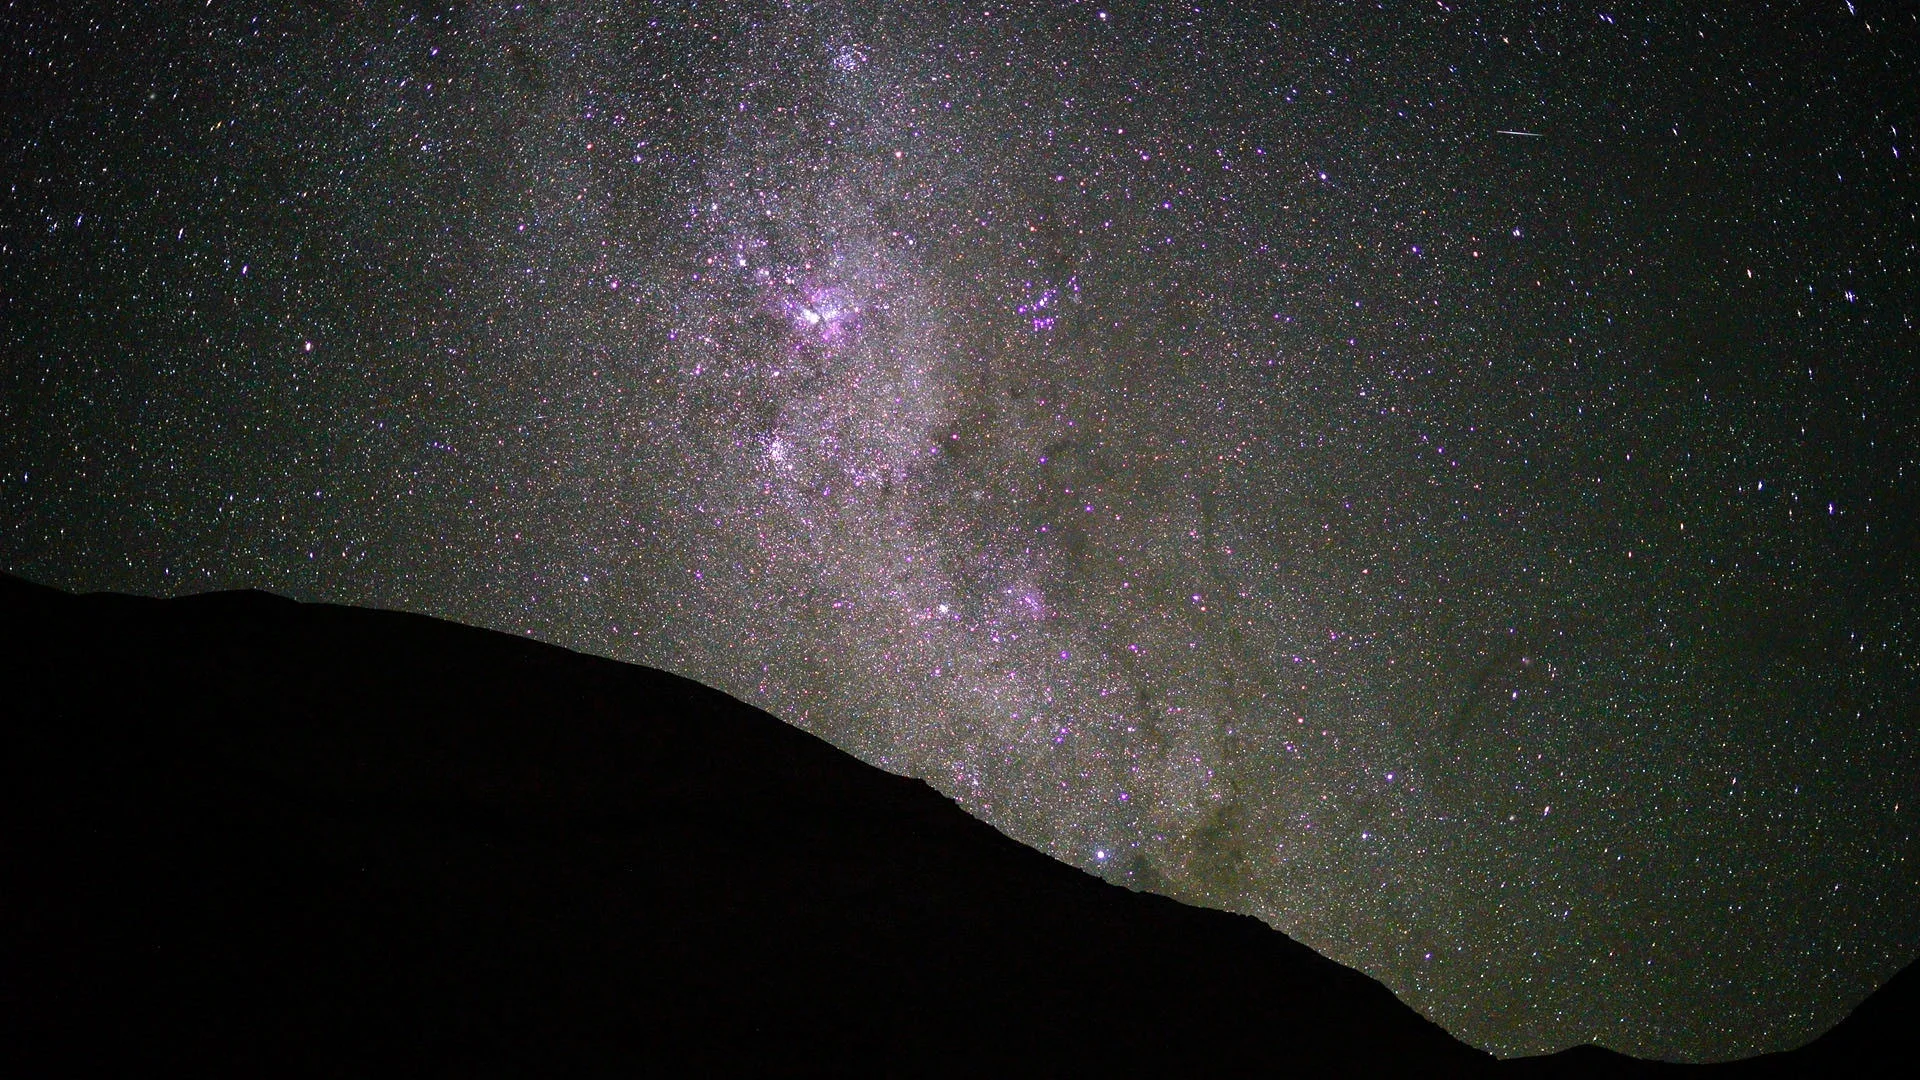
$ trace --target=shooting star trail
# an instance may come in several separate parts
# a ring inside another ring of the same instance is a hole
[[[1544,138],[1543,134],[1524,131],[1500,129],[1495,133],[1504,135],[1534,138]]]

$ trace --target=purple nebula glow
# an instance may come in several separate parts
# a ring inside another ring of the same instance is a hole
[[[857,300],[840,287],[804,287],[798,295],[786,297],[780,303],[782,311],[801,340],[829,344],[838,344],[858,330],[861,307]]]

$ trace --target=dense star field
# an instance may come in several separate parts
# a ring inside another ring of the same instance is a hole
[[[1920,499],[1920,14],[1911,3],[1042,3],[240,2],[119,5],[23,0],[0,16],[0,568],[63,587],[168,594],[240,587],[434,613],[684,673],[743,697],[888,769],[923,777],[1006,832],[1111,880],[1250,913],[1378,979],[1461,1037],[1505,1055],[1595,1041],[1639,1055],[1716,1060],[1805,1042],[1920,951]]]

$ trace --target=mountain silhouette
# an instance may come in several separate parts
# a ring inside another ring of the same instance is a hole
[[[291,601],[252,591],[160,600],[105,594],[74,596],[0,574],[0,1075],[43,1076],[176,1072],[200,1075],[1087,1074],[1373,1076],[1624,1075],[1653,1066],[1592,1049],[1498,1065],[1406,1007],[1376,981],[1324,958],[1254,919],[1123,889],[1005,838],[921,782],[878,770],[763,712],[684,678],[420,616]],[[1729,1067],[1799,1076],[1816,1052],[1861,1071],[1911,1052],[1916,978],[1910,968],[1813,1047]]]

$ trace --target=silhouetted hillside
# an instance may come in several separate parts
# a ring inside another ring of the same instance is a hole
[[[1217,1071],[1474,1072],[1488,1060],[1400,1004],[1382,987],[1251,920],[1117,888],[1004,838],[921,783],[881,772],[759,711],[675,676],[410,615],[302,604],[245,592],[162,602],[109,596],[74,598],[6,582],[4,628],[7,684],[4,1049],[11,1074],[82,1071],[639,1073],[667,1064],[700,1071]]]
[[[421,617],[230,593],[167,601],[64,594],[0,576],[0,761],[0,1074],[184,1073],[205,1074],[645,1074],[653,1072],[1486,1075],[1493,1062],[1406,1008],[1381,986],[1255,921],[1113,886],[1005,838],[920,782],[881,772],[747,705],[672,675]],[[1826,1039],[1836,1046],[1882,1046],[1915,1015],[1911,970]],[[1543,1058],[1506,1068],[1557,1070]]]

